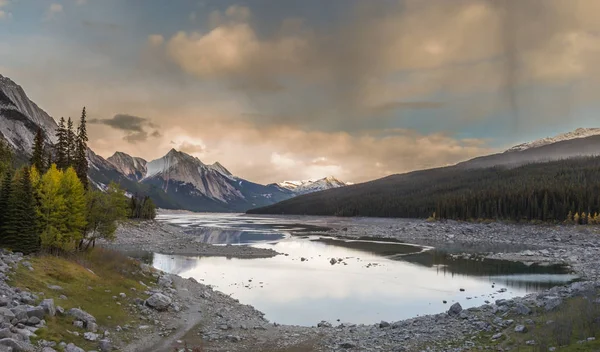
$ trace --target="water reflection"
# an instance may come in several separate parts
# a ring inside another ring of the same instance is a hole
[[[383,319],[393,321],[425,314],[444,312],[452,302],[457,301],[464,307],[479,306],[486,300],[509,298],[575,279],[573,275],[566,274],[563,267],[536,267],[498,261],[471,261],[462,259],[452,260],[443,253],[412,245],[377,243],[362,241],[343,241],[315,236],[285,238],[275,243],[252,244],[258,247],[268,247],[288,255],[265,259],[233,259],[209,257],[188,257],[154,254],[153,266],[186,277],[193,277],[265,312],[267,318],[278,323],[312,325],[323,319],[360,323],[373,323]],[[331,265],[330,258],[343,259],[338,263]],[[506,292],[497,292],[506,287]]]
[[[275,232],[260,232],[244,230],[223,229],[203,227],[199,228],[195,228],[187,229],[186,232],[196,235],[196,241],[204,243],[215,244],[249,244],[263,242],[271,242],[280,240],[286,237],[283,233]]]

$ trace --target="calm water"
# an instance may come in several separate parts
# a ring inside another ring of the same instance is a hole
[[[284,324],[313,325],[322,320],[358,323],[374,323],[382,320],[395,321],[420,315],[444,312],[455,301],[466,307],[483,305],[484,301],[517,296],[577,279],[560,267],[528,266],[524,264],[499,261],[478,261],[459,259],[453,260],[444,252],[431,248],[399,243],[364,241],[345,241],[309,233],[322,228],[314,225],[299,224],[297,219],[291,220],[243,216],[228,214],[187,214],[183,215],[162,215],[159,220],[182,226],[196,235],[198,241],[216,244],[234,244],[270,248],[286,255],[265,259],[231,259],[219,257],[190,257],[153,254],[153,265],[159,269],[186,277],[192,277],[263,311],[270,321]],[[336,259],[336,264],[330,264],[331,257]]]

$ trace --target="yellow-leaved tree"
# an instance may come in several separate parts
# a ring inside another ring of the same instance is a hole
[[[71,167],[64,171],[61,179],[61,183],[60,187],[62,196],[65,201],[65,211],[64,221],[65,221],[63,237],[61,248],[65,250],[75,250],[83,236],[83,232],[87,224],[86,215],[86,197],[84,187],[73,168]]]
[[[61,186],[62,172],[53,164],[50,168],[40,179],[36,189],[38,193],[39,205],[38,209],[39,213],[42,248],[53,250],[61,249],[61,244],[63,240],[63,235],[65,228],[64,216],[66,212],[65,200],[61,193]]]
[[[63,172],[53,164],[41,178],[36,172],[32,176],[39,201],[38,210],[42,247],[51,251],[71,251],[76,249],[86,224],[86,206],[85,191],[74,170],[70,168]],[[36,185],[35,179],[39,180]]]

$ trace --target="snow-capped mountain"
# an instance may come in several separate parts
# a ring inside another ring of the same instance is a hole
[[[146,174],[147,170],[146,166],[148,161],[138,157],[133,157],[125,153],[119,152],[115,152],[114,154],[106,159],[108,161],[119,171],[124,175],[129,178],[133,180],[138,181],[142,179]]]
[[[600,135],[600,128],[579,128],[575,130],[554,136],[555,137],[548,137],[540,139],[530,142],[523,143],[510,148],[505,152],[511,152],[522,151],[533,148],[536,148],[551,144],[575,139],[585,138],[593,136]]]
[[[466,168],[481,168],[497,166],[508,166],[512,167],[530,163],[543,162],[578,157],[600,155],[600,128],[579,128],[574,131],[562,134],[549,138],[545,138],[531,142],[518,145],[509,149],[504,152],[475,158],[459,164],[456,166]]]
[[[280,187],[289,190],[297,194],[305,194],[329,189],[341,187],[348,185],[349,184],[339,180],[332,176],[329,176],[324,178],[315,180],[291,181],[285,181],[276,185]]]
[[[196,211],[244,211],[250,208],[271,204],[294,196],[293,192],[271,185],[266,186],[250,182],[232,175],[224,166],[217,162],[211,165],[204,164],[199,159],[173,149],[164,157],[148,162],[143,159],[117,152],[107,160],[88,149],[87,153],[90,183],[99,189],[105,189],[109,183],[116,182],[130,194],[138,193],[151,196],[159,207],[170,209],[184,209]],[[22,88],[10,79],[0,75],[0,139],[6,140],[16,153],[18,162],[24,162],[29,159],[35,135],[40,127],[46,138],[48,147],[54,142],[57,125],[56,121],[29,99]]]
[[[191,185],[195,192],[206,197],[223,202],[233,199],[244,199],[244,195],[231,184],[235,180],[225,168],[206,165],[197,158],[172,148],[164,157],[151,161],[146,165],[147,171],[141,182],[149,182],[156,179],[168,194],[170,186],[176,188],[182,185]]]
[[[41,128],[49,145],[53,142],[57,125],[54,119],[29,99],[22,87],[18,85],[7,77],[0,75],[0,116],[2,123],[0,123],[0,137],[7,141],[15,150],[18,158],[22,159],[27,157],[32,148],[34,139],[38,129]]]

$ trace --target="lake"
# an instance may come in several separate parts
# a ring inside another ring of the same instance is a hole
[[[576,276],[559,266],[541,266],[495,260],[475,260],[455,258],[442,249],[400,243],[363,240],[359,241],[343,240],[315,234],[323,227],[300,223],[297,217],[291,219],[230,214],[169,214],[159,216],[158,220],[179,226],[196,235],[197,241],[215,244],[244,245],[274,249],[283,255],[265,259],[241,259],[218,257],[194,257],[154,254],[151,261],[154,267],[186,278],[192,277],[262,311],[270,321],[285,324],[312,326],[322,321],[372,324],[382,320],[395,321],[422,315],[444,312],[456,301],[465,308],[483,305],[487,301],[518,296],[575,280]]]

